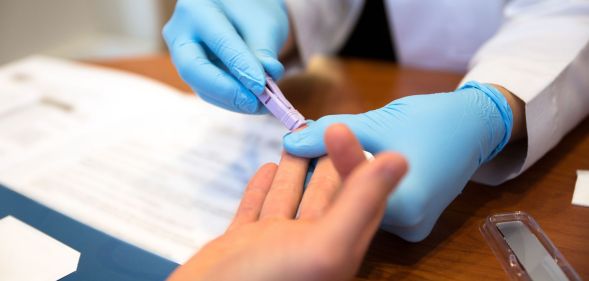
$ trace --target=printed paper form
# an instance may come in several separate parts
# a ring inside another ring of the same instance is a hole
[[[207,241],[222,233],[233,215],[244,187],[257,168],[267,161],[278,161],[281,148],[281,137],[286,132],[277,121],[268,116],[250,116],[227,112],[209,105],[193,97],[179,95],[175,90],[152,81],[125,74],[43,58],[34,58],[0,69],[0,100],[6,92],[5,88],[26,88],[38,98],[30,99],[28,106],[0,114],[0,150],[6,157],[0,157],[0,180],[8,186],[52,208],[128,242],[178,262],[184,261]]]

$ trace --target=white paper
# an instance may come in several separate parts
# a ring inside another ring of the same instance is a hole
[[[62,278],[77,270],[80,253],[27,224],[11,216],[0,219],[0,280],[25,280],[54,281]]]
[[[572,200],[572,204],[580,206],[589,207],[589,170],[577,170],[577,179],[573,196]]]
[[[0,116],[0,180],[11,188],[73,218],[137,246],[178,262],[183,262],[204,244],[224,231],[237,207],[244,187],[257,168],[266,162],[279,160],[282,136],[287,131],[271,116],[251,116],[229,112],[207,104],[193,96],[182,95],[170,87],[133,75],[39,57],[35,57],[25,61],[0,69],[0,100],[4,90],[12,93],[19,87],[37,99],[29,98],[27,106],[19,106]]]

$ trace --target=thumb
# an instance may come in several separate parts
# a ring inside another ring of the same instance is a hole
[[[257,48],[253,51],[255,55],[261,63],[267,73],[275,80],[281,79],[284,74],[284,67],[281,62],[277,58],[277,53],[268,49]]]
[[[326,149],[324,141],[324,136],[325,132],[330,125],[337,123],[345,124],[353,133],[360,142],[364,150],[373,153],[378,153],[382,148],[379,131],[383,124],[379,124],[379,119],[369,118],[370,111],[368,113],[353,115],[348,114],[344,115],[332,115],[323,117],[316,121],[307,123],[308,127],[302,130],[290,133],[284,136],[283,140],[286,151],[292,154],[300,157],[313,158],[326,154]]]

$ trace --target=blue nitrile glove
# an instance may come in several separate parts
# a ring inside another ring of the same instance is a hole
[[[284,72],[284,68],[277,58],[278,53],[288,37],[288,17],[283,0],[178,0],[173,16],[163,29],[163,35],[171,53],[172,59],[182,78],[205,100],[213,104],[233,111],[247,113],[260,113],[266,111],[254,94],[261,94],[265,85],[265,71],[278,80]]]
[[[308,128],[285,136],[284,143],[286,150],[292,154],[307,157],[318,157],[326,152],[323,140],[325,129],[333,123],[344,123],[355,133],[365,149],[373,154],[382,151],[395,151],[405,155],[409,164],[409,172],[398,188],[389,199],[382,225],[384,229],[410,241],[419,241],[428,236],[441,213],[462,190],[467,182],[482,163],[489,160],[502,150],[509,140],[513,123],[512,111],[504,96],[493,87],[474,82],[470,82],[454,92],[411,96],[395,100],[383,108],[356,115],[337,115],[327,116],[308,124]]]

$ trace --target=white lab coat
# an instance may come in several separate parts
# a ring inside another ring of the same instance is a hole
[[[502,85],[525,102],[528,141],[525,147],[509,146],[493,160],[481,167],[473,179],[486,184],[499,184],[520,174],[558,143],[562,137],[584,118],[589,112],[589,0],[385,0],[386,11],[399,62],[403,65],[426,68],[468,72],[461,84],[471,80]],[[313,55],[329,55],[335,53],[345,42],[360,14],[364,0],[286,0],[286,4],[293,19],[298,46],[303,61],[308,61]]]

